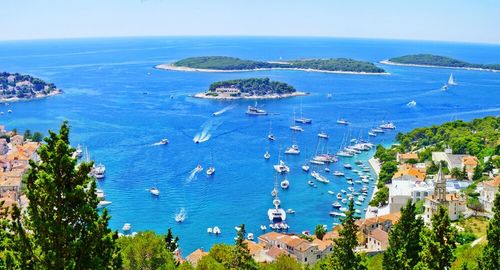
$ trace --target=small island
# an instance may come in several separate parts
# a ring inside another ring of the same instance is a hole
[[[272,81],[268,78],[250,78],[248,79],[241,79],[221,81],[212,83],[206,92],[195,94],[194,97],[199,98],[231,100],[238,99],[276,99],[290,97],[307,95],[308,93],[298,91],[292,86],[282,82]]]
[[[62,90],[58,89],[53,83],[48,83],[38,78],[33,77],[29,75],[24,75],[17,73],[0,72],[0,101],[4,102],[8,102],[33,99],[56,95],[62,93]]]
[[[445,56],[441,56],[429,54],[415,54],[413,55],[407,55],[399,57],[391,58],[387,60],[381,61],[382,64],[395,65],[411,66],[422,67],[429,67],[452,68],[465,69],[487,71],[500,72],[500,64],[478,64],[470,63]]]
[[[310,59],[283,61],[267,62],[263,61],[245,60],[233,57],[221,56],[205,56],[203,57],[193,57],[180,60],[170,64],[160,64],[155,67],[159,69],[182,71],[215,72],[240,72],[262,70],[281,69],[307,71],[334,73],[359,74],[388,74],[381,68],[372,63],[346,58],[314,59]]]

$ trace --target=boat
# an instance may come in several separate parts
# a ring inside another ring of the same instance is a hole
[[[273,225],[278,224],[279,224],[285,221],[286,219],[286,212],[281,208],[280,207],[280,201],[277,196],[273,201],[274,208],[270,208],[268,211],[268,217],[271,222],[272,222],[273,226],[273,227],[270,228],[276,227]]]
[[[325,132],[320,132],[319,134],[318,132],[318,137],[324,139],[328,139],[329,137],[327,133]]]
[[[352,157],[355,155],[352,153],[344,150],[340,150],[342,151],[337,152],[337,156],[346,157]]]
[[[329,183],[330,181],[325,177],[321,175],[315,171],[313,171],[312,173],[311,171],[311,176],[318,181],[324,183]]]
[[[248,233],[247,238],[248,240],[253,241],[254,239],[254,234],[252,233]]]
[[[83,153],[82,147],[80,145],[76,145],[78,146],[74,149],[76,150],[74,151],[72,156],[74,157],[72,158],[78,158],[82,157]]]
[[[405,105],[408,107],[412,108],[416,106],[417,104],[415,100],[413,100],[409,102]]]
[[[342,166],[346,169],[352,169],[352,165],[350,164],[345,164]]]
[[[175,221],[179,223],[183,222],[186,218],[187,216],[186,212],[184,208],[182,208],[175,216]]]
[[[267,138],[268,138],[269,141],[274,141],[275,139],[275,137],[272,132],[272,122],[270,122],[270,126]]]
[[[294,210],[290,208],[291,209],[287,209],[286,212],[288,214],[295,214],[295,210]]]
[[[94,175],[96,179],[101,179],[105,177],[105,173],[106,169],[104,165],[101,163],[99,164],[93,168],[93,175]]]
[[[374,137],[378,136],[377,135],[376,133],[370,131],[369,133],[368,131],[368,135]]]
[[[341,193],[337,193],[337,199],[340,200],[342,199],[342,194]]]
[[[149,191],[152,195],[157,196],[161,195],[160,194],[160,191],[157,189],[159,188],[153,187],[152,188],[151,187]]]
[[[308,172],[310,168],[310,166],[306,164],[302,165],[302,170],[306,172]]]
[[[342,172],[338,171],[334,171],[333,175],[337,176],[341,177],[339,176],[343,176],[346,175]]]
[[[347,212],[348,210],[348,208],[344,207],[342,207],[338,210],[342,212]]]
[[[459,84],[454,80],[453,74],[450,74],[450,76],[447,83],[448,86],[454,86]]]
[[[257,108],[257,103],[256,101],[254,106],[248,106],[247,109],[246,114],[249,115],[253,115],[257,116],[262,115],[268,115],[268,114],[265,110]]]
[[[337,124],[345,125],[349,125],[350,123],[346,120],[342,118],[338,119],[337,122],[336,120]]]
[[[99,209],[103,208],[111,204],[112,202],[110,201],[102,200],[98,202],[97,208]]]
[[[346,190],[342,189],[341,188],[341,193],[347,194],[345,193],[347,193]]]
[[[165,138],[161,140],[158,144],[163,145],[167,145],[169,143],[168,139]]]
[[[300,116],[299,118],[295,118],[294,121],[298,123],[307,124],[312,124],[312,119],[303,117],[302,112],[302,102],[301,100],[300,112]]]
[[[332,195],[336,195],[335,194],[333,191],[329,190],[328,191],[327,190],[328,194]]]
[[[330,93],[327,94],[327,99],[331,99],[332,98],[332,94]]]
[[[397,127],[391,122],[383,122],[379,127],[382,129],[394,129]]]
[[[371,129],[371,132],[376,134],[377,133],[384,133],[384,130],[380,128],[375,128]]]
[[[303,132],[304,130],[303,128],[297,125],[292,125],[294,126],[290,126],[290,128],[292,131],[299,132]]]
[[[352,185],[354,184],[352,180],[347,180],[347,184]]]
[[[210,226],[208,229],[207,227],[207,233],[210,234],[214,231],[213,230]]]
[[[339,212],[332,211],[328,214],[335,217],[345,217],[346,215],[346,214]]]
[[[314,182],[310,180],[307,182],[309,184],[307,185],[314,186]]]
[[[329,173],[331,170],[327,167],[323,170],[327,173]]]
[[[8,113],[12,113],[12,110],[8,109],[10,110],[7,110]]]
[[[357,201],[355,203],[356,205],[360,205],[361,207],[362,203],[358,201]]]
[[[342,207],[342,205],[338,202],[334,202],[333,204],[332,202],[332,207],[338,209]]]
[[[293,155],[297,155],[300,154],[300,150],[297,144],[293,144],[293,145],[285,150],[285,154]]]
[[[203,170],[203,166],[202,168],[201,164],[198,164],[196,168],[195,167],[195,172],[199,172]]]
[[[285,180],[281,181],[280,185],[282,189],[288,189],[289,185],[289,181],[287,179],[283,179]]]
[[[441,90],[445,91],[448,90],[448,85],[446,84],[442,86],[441,89]]]
[[[356,163],[354,164],[359,165],[363,165],[363,161],[359,160],[358,160],[354,162]]]
[[[290,168],[281,160],[280,159],[279,164],[274,165],[274,169],[279,173],[286,173],[290,172]]]
[[[212,166],[210,167],[206,170],[206,174],[209,175],[209,176],[214,174],[215,172],[215,167]]]
[[[265,225],[261,225],[260,228],[263,232],[264,231],[268,229],[267,228]]]
[[[213,227],[213,233],[217,235],[221,234],[221,231],[218,226],[214,226],[216,227]]]
[[[278,193],[277,189],[275,188],[274,187],[271,193],[272,197],[276,197]]]
[[[347,199],[343,199],[340,201],[344,204],[345,204],[349,201]]]
[[[264,157],[267,161],[271,156],[270,154],[267,150],[265,154],[264,153]]]
[[[125,223],[122,228],[123,231],[125,232],[129,232],[131,229],[131,224],[129,223]]]

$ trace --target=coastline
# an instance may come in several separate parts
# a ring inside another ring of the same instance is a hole
[[[380,172],[380,162],[375,158],[373,157],[368,160],[369,165],[371,166],[374,171],[376,175],[376,181],[378,181],[378,177]],[[365,214],[365,219],[368,218],[375,217],[377,214],[370,211],[370,207],[372,206],[368,206],[366,211]],[[376,194],[378,190],[377,184],[375,184],[374,189],[371,196],[370,201],[372,201]]]
[[[46,98],[53,96],[55,96],[63,93],[63,91],[59,89],[57,89],[48,94],[40,95],[35,95],[35,97],[31,98],[21,98],[17,97],[7,98],[0,98],[0,102],[20,102],[34,100]]]
[[[340,74],[363,75],[391,75],[387,72],[377,73],[362,72],[344,71],[335,71],[312,69],[288,68],[264,68],[254,69],[232,70],[205,69],[185,67],[181,67],[175,66],[171,64],[160,64],[155,66],[156,69],[165,70],[177,71],[192,72],[211,72],[220,73],[233,72],[231,73],[238,72],[249,72],[256,71],[279,70],[290,70],[294,71],[315,72],[325,73]]]
[[[194,94],[195,95],[190,95],[191,97],[203,99],[222,100],[239,100],[243,99],[252,100],[276,99],[278,99],[287,98],[301,96],[306,96],[310,94],[306,92],[300,92],[298,91],[293,93],[280,95],[277,94],[260,96],[241,96],[237,97],[225,96],[218,96],[206,95],[206,92]]]
[[[379,62],[379,63],[387,65],[400,66],[417,67],[436,68],[452,69],[471,70],[477,71],[496,72],[500,72],[500,70],[487,69],[481,68],[459,67],[443,66],[432,65],[412,64],[406,64],[402,63],[392,62],[388,60],[383,60]]]

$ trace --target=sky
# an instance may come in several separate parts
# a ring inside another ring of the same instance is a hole
[[[485,43],[500,43],[500,0],[308,0],[0,0],[0,40],[135,36],[312,36],[366,38],[429,40]]]

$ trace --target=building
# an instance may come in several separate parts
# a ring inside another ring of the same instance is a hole
[[[410,164],[403,164],[398,167],[398,171],[394,174],[392,179],[394,179],[398,178],[402,176],[409,175],[416,177],[419,181],[424,181],[426,177],[426,170],[424,169],[418,168]]]
[[[447,186],[446,179],[440,167],[434,187],[434,194],[430,196],[426,197],[424,205],[425,209],[424,216],[424,221],[429,224],[433,215],[438,209],[441,206],[445,207],[448,211],[449,217],[452,221],[458,220],[461,214],[466,210],[466,206],[465,197],[459,193],[455,193],[447,194]]]
[[[397,153],[396,158],[397,162],[400,163],[405,163],[411,160],[419,161],[419,158],[417,153]]]
[[[232,86],[233,87],[219,87],[215,89],[215,91],[217,94],[234,95],[239,95],[241,93],[240,89],[237,88]]]
[[[24,137],[21,135],[18,134],[13,136],[10,139],[10,141],[11,147],[20,146],[18,145],[23,145],[24,141]]]
[[[479,199],[479,200],[483,206],[484,210],[488,212],[492,212],[495,197],[499,192],[500,180],[500,176],[496,176],[495,178],[489,181],[482,182],[478,184],[478,190],[480,194]]]
[[[406,204],[408,200],[415,202],[420,200],[424,200],[427,196],[432,195],[434,191],[434,187],[431,181],[422,181],[418,178],[410,174],[406,174],[393,179],[391,184],[389,186],[389,212],[392,213],[399,212],[402,206]]]
[[[203,249],[198,249],[196,250],[187,256],[185,260],[195,267],[198,263],[204,256],[208,255],[208,252],[203,251]]]
[[[393,225],[399,221],[400,217],[400,212],[392,213],[365,219],[356,220],[356,224],[359,228],[360,232],[364,234],[366,238],[369,236],[372,231],[378,228],[384,231],[389,232]]]
[[[475,169],[478,164],[478,161],[476,157],[472,156],[464,156],[462,159],[462,163],[461,165],[462,169],[465,169],[468,179],[472,179],[474,172]]]
[[[367,242],[367,249],[370,251],[383,251],[387,249],[388,245],[388,241],[389,237],[388,232],[385,231],[379,228],[378,228],[374,230],[368,235]]]

